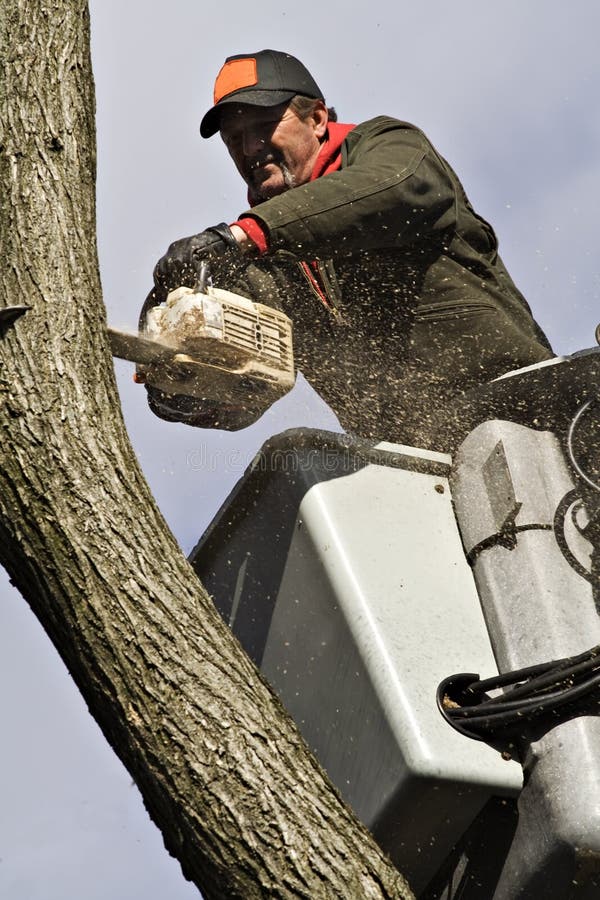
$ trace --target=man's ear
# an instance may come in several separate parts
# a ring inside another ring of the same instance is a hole
[[[316,104],[312,114],[313,125],[315,134],[320,142],[322,141],[327,131],[328,117],[327,107],[323,101],[319,100]]]

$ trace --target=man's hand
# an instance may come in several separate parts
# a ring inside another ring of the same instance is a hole
[[[232,259],[241,262],[242,256],[242,248],[231,229],[224,223],[211,227],[196,235],[176,241],[170,245],[166,253],[158,262],[154,271],[154,281],[156,286],[167,292],[181,286],[196,287],[202,262],[232,253]],[[236,227],[236,231],[243,231]]]

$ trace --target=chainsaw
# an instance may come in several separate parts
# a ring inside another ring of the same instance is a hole
[[[185,399],[188,405],[195,400],[199,409],[204,405],[243,410],[244,425],[258,418],[268,407],[291,389],[295,379],[291,322],[285,314],[275,309],[211,285],[203,277],[194,288],[180,287],[170,292],[165,301],[149,309],[138,334],[108,327],[112,355],[136,363],[134,379],[164,396]]]

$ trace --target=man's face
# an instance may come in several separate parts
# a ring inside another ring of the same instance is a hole
[[[254,203],[269,199],[291,188],[309,181],[320,147],[320,141],[325,133],[327,125],[327,112],[324,104],[319,104],[315,112],[303,120],[285,103],[274,107],[259,107],[239,104],[228,106],[221,115],[220,130],[222,138],[240,174],[248,186],[250,200]]]

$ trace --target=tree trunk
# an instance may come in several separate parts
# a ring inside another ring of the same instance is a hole
[[[0,0],[2,55],[0,165],[0,306],[26,303],[33,308],[0,339],[0,422],[3,455],[0,473],[0,559],[57,648],[103,732],[139,786],[150,815],[163,832],[165,844],[207,898],[307,897],[375,898],[412,896],[404,881],[337,796],[288,717],[220,619],[158,511],[125,435],[107,342],[95,245],[95,148],[93,84],[89,54],[89,14],[84,0]]]

